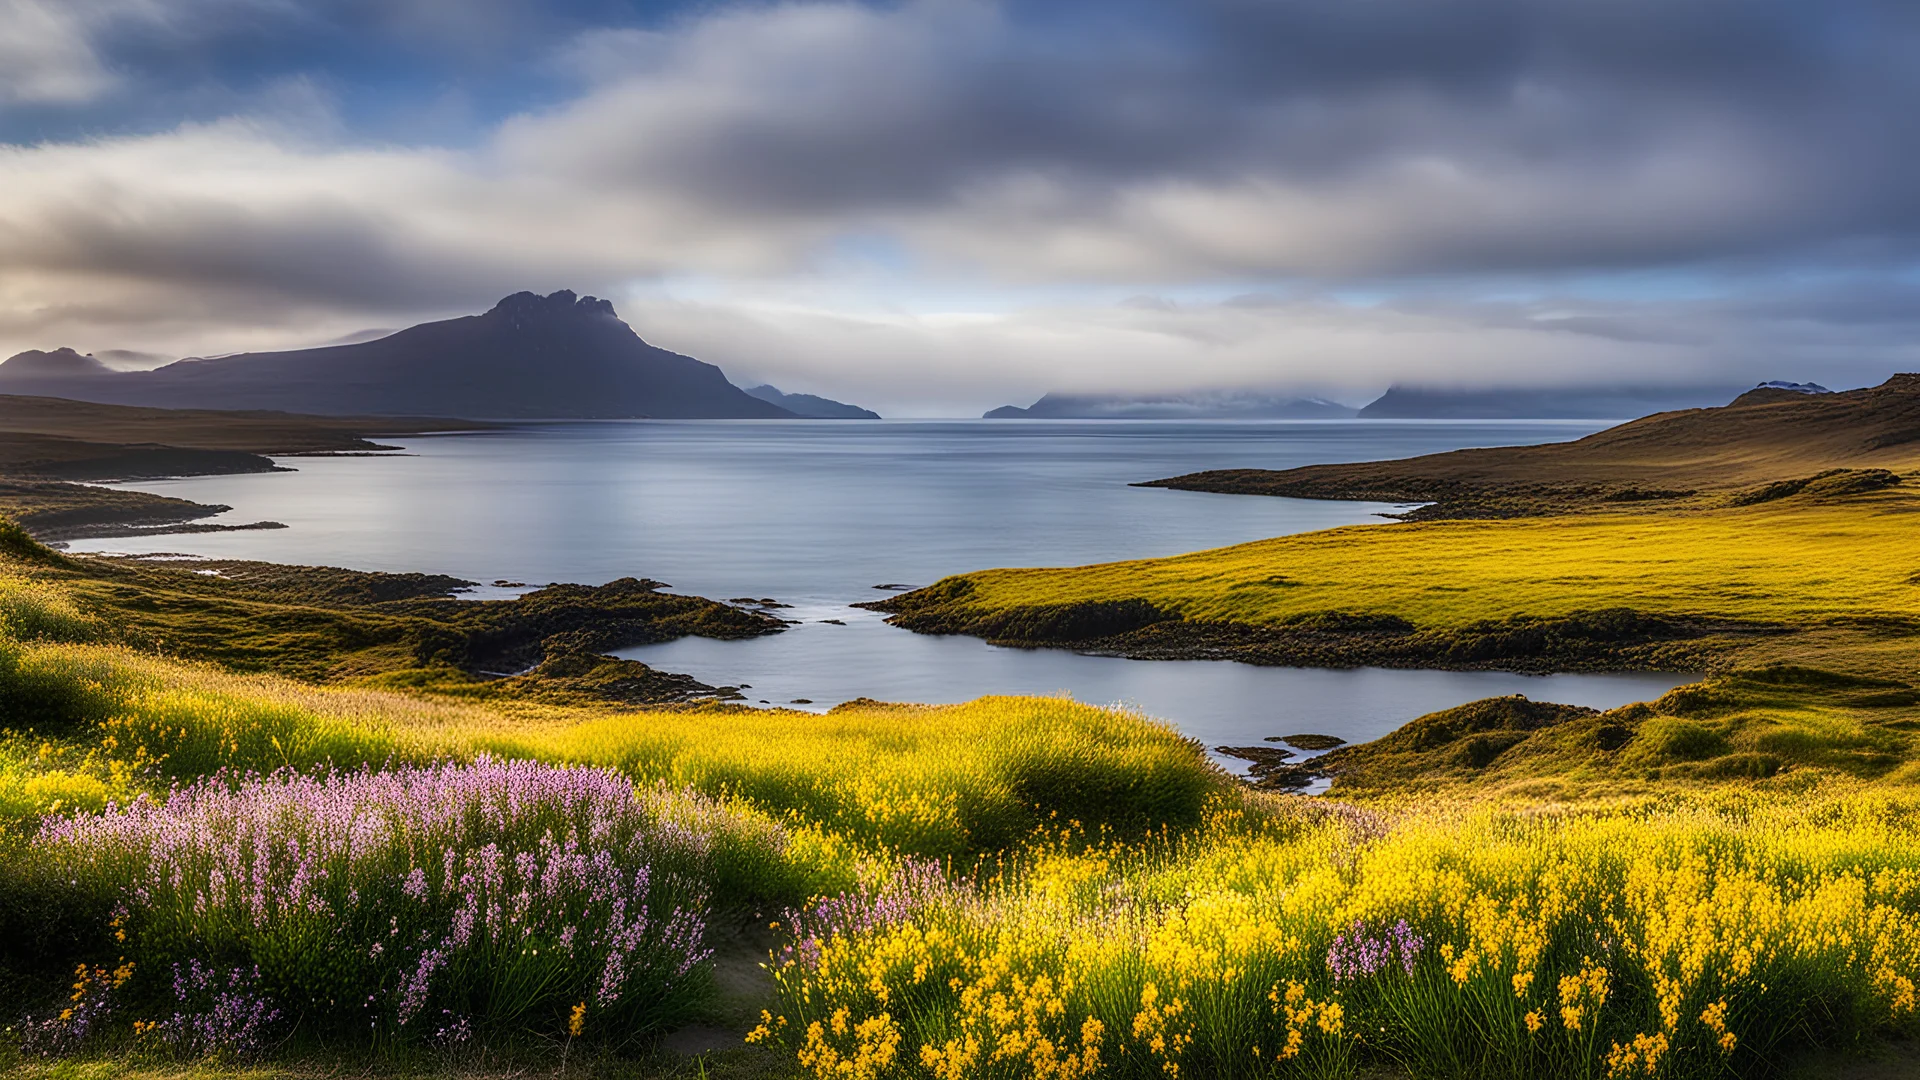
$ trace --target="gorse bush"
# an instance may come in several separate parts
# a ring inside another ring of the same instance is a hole
[[[1848,795],[1801,809],[1676,808],[1555,817],[1409,814],[1398,822],[1337,822],[1279,831],[1223,815],[1201,836],[1155,845],[1062,847],[988,888],[875,897],[871,909],[813,921],[777,973],[783,1005],[754,1036],[789,1047],[817,1077],[1342,1076],[1386,1064],[1422,1077],[1701,1077],[1762,1071],[1784,1048],[1913,1029],[1920,964],[1920,801]]]
[[[281,1009],[324,1027],[402,1039],[470,1028],[564,1032],[588,1024],[626,1034],[645,1033],[697,1006],[708,883],[716,835],[749,831],[752,842],[777,847],[779,830],[741,819],[705,799],[669,792],[636,794],[628,780],[602,771],[483,760],[467,765],[303,776],[289,772],[231,783],[219,776],[154,800],[57,822],[45,830],[37,848],[72,876],[111,884],[121,907],[114,934],[138,973],[209,967],[256,971],[259,989]]]

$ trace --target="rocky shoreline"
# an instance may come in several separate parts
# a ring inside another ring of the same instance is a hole
[[[1795,628],[1761,623],[1652,615],[1622,608],[1578,613],[1560,618],[1513,617],[1450,628],[1420,628],[1392,616],[1320,612],[1273,624],[1191,621],[1144,600],[1095,601],[989,609],[967,603],[970,583],[963,576],[898,596],[855,605],[889,614],[888,623],[923,634],[967,634],[1001,646],[1068,649],[1089,654],[1144,660],[1229,660],[1260,665],[1335,668],[1370,667],[1523,672],[1699,671],[1720,665],[1747,644],[1795,632]]]

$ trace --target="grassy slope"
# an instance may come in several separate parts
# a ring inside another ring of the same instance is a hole
[[[779,631],[778,621],[707,599],[658,592],[657,583],[628,579],[601,586],[554,585],[508,601],[453,600],[452,591],[469,583],[441,575],[391,574],[234,561],[179,563],[61,556],[46,550],[0,518],[0,542],[11,536],[18,557],[0,560],[0,630],[11,618],[42,612],[41,597],[56,594],[87,640],[107,640],[183,658],[216,662],[233,670],[422,690],[475,698],[533,698],[557,702],[661,703],[711,695],[713,689],[691,679],[601,655],[614,649],[692,634],[731,639]]]
[[[1504,517],[1610,508],[1626,503],[1707,506],[1723,504],[1745,489],[1837,469],[1851,469],[1859,480],[1920,468],[1920,375],[1902,373],[1879,387],[1815,396],[1768,390],[1750,392],[1728,407],[1656,414],[1571,442],[1528,447],[1469,449],[1402,460],[1310,466],[1282,471],[1254,469],[1219,470],[1154,481],[1147,485],[1227,493],[1439,502],[1416,513],[1422,517]]]
[[[1443,628],[1514,615],[1554,616],[1608,608],[1750,620],[1799,629],[1744,641],[1717,655],[1722,674],[1654,702],[1556,725],[1537,725],[1484,703],[1424,719],[1374,744],[1335,753],[1312,767],[1336,774],[1336,791],[1367,795],[1428,791],[1467,783],[1539,796],[1574,798],[1704,782],[1794,784],[1813,774],[1920,779],[1909,764],[1919,758],[1920,698],[1909,685],[1919,680],[1920,562],[1913,545],[1920,499],[1890,491],[1836,504],[1772,503],[1749,508],[1673,515],[1595,515],[1494,522],[1476,521],[1354,527],[1163,559],[1054,570],[998,570],[963,576],[959,597],[934,611],[987,621],[1027,609],[1145,600],[1185,619],[1272,625],[1338,612],[1403,617],[1419,626]],[[1841,674],[1751,672],[1768,664],[1809,665]]]
[[[1443,627],[1515,615],[1552,616],[1609,608],[1803,625],[1868,614],[1920,619],[1919,496],[1895,489],[1829,504],[1784,500],[1746,508],[1661,515],[1628,513],[1504,521],[1459,521],[1349,527],[1172,557],[1070,568],[990,570],[960,576],[973,585],[963,602],[981,609],[1141,598],[1189,620],[1275,624],[1325,611],[1392,614],[1420,626]]]
[[[18,643],[0,637],[0,709],[11,729],[0,741],[0,824],[26,825],[46,810],[91,807],[218,771],[465,759],[480,753],[615,768],[643,782],[663,782],[745,800],[767,813],[821,826],[866,845],[950,858],[993,850],[1018,840],[1038,823],[1036,807],[1114,826],[1191,822],[1202,799],[1226,781],[1193,744],[1158,722],[1053,698],[988,698],[957,707],[851,703],[828,715],[721,707],[665,712],[508,701],[466,703],[367,689],[318,687],[269,676],[241,676],[109,646],[53,641]]]

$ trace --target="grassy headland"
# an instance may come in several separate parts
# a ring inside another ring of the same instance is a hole
[[[1145,482],[1141,486],[1230,493],[1431,503],[1408,516],[1417,519],[1476,517],[1497,518],[1642,507],[1658,509],[1748,504],[1795,494],[1842,496],[1883,486],[1920,466],[1920,374],[1898,374],[1880,386],[1835,394],[1809,395],[1777,389],[1757,389],[1724,407],[1655,414],[1569,443],[1456,451],[1402,460],[1311,466],[1281,471],[1254,469],[1220,470]]]
[[[0,575],[0,626],[12,611],[34,610],[40,596],[59,595],[61,610],[70,612],[69,634],[186,659],[215,662],[230,670],[478,698],[516,697],[561,702],[659,703],[732,697],[732,691],[603,654],[622,648],[690,635],[734,639],[781,631],[785,624],[762,613],[704,599],[661,592],[659,582],[627,578],[599,586],[551,585],[508,600],[462,600],[454,593],[472,583],[443,575],[380,573],[223,560],[153,561],[136,558],[72,558],[48,551],[0,519],[0,542],[26,554]]]

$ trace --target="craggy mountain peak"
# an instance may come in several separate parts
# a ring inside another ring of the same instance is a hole
[[[582,297],[567,289],[561,289],[544,297],[531,291],[516,292],[499,300],[483,317],[505,320],[514,329],[528,329],[540,324],[572,319],[586,320],[598,316],[619,320],[611,301],[589,295]]]

